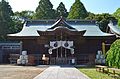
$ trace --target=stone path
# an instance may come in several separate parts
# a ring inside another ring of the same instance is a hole
[[[91,79],[85,75],[79,71],[79,70],[74,67],[68,67],[62,66],[64,67],[58,66],[51,66],[48,68],[40,74],[33,79]]]

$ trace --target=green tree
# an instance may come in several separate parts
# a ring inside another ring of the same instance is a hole
[[[99,27],[102,31],[106,32],[106,29],[110,20],[112,20],[110,21],[116,20],[115,17],[108,13],[97,14],[91,13],[89,11],[88,15],[89,16],[84,19],[89,20],[96,20],[98,23]]]
[[[14,25],[9,28],[11,32],[12,33],[16,33],[22,30],[23,24],[25,20],[29,20],[33,18],[33,16],[34,12],[32,11],[25,11],[27,10],[20,12],[15,12],[13,17],[12,15],[12,19],[14,23],[12,24]]]
[[[53,6],[51,2],[48,0],[40,0],[38,7],[36,8],[36,12],[34,16],[34,19],[52,19],[56,17],[54,17],[55,15],[55,11],[53,10]]]
[[[15,15],[15,16],[12,17],[13,22],[13,26],[12,26],[9,28],[12,34],[13,33],[17,33],[21,31],[23,26],[23,24],[25,20],[24,19],[20,17]]]
[[[107,53],[106,61],[107,65],[114,67],[120,68],[120,39],[119,39],[115,41],[111,46]]]
[[[87,20],[96,20],[98,22],[99,26],[102,31],[106,32],[106,29],[110,20],[116,20],[115,17],[114,18],[111,14],[107,13],[98,14],[90,13],[90,11],[88,17],[84,18]]]
[[[113,14],[113,15],[118,21],[118,25],[120,28],[120,8],[118,8]]]
[[[11,7],[8,2],[7,2],[4,0],[2,0],[0,3],[0,38],[5,39],[5,38],[8,32],[9,33],[10,33],[10,29],[9,31],[10,26],[14,25],[13,24],[13,22],[11,16],[13,16],[13,12]]]
[[[118,25],[120,28],[120,18],[118,21]]]
[[[110,20],[112,21],[117,19],[114,19],[116,18],[111,15],[107,13],[102,13],[104,14],[98,14],[95,16],[95,20],[98,21],[100,29],[105,32],[106,32],[106,29]]]
[[[34,12],[29,10],[24,10],[26,11],[16,12],[14,13],[14,17],[15,16],[22,19],[32,19],[34,14]]]
[[[88,12],[88,17],[85,18],[85,20],[95,20],[95,14],[94,13]]]
[[[68,15],[67,9],[66,9],[64,4],[61,2],[57,8],[57,15],[56,13],[57,17],[58,17],[62,16],[66,18]]]
[[[116,11],[116,12],[113,13],[113,15],[116,19],[120,19],[120,9],[119,7]]]
[[[73,5],[71,7],[70,11],[68,15],[68,19],[83,19],[87,17],[88,15],[87,11],[84,6],[82,2],[79,0],[75,0],[75,4],[74,2]]]

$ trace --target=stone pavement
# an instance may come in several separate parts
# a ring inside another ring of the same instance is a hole
[[[40,74],[33,79],[91,79],[85,75],[79,71],[79,70],[74,67],[68,67],[70,66],[66,67],[68,66],[64,67],[66,66],[51,66],[45,70]]]

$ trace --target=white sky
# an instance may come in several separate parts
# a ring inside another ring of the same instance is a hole
[[[35,11],[35,10],[38,5],[40,0],[5,0],[8,1],[11,6],[13,11],[15,12],[16,11],[29,10]],[[69,12],[70,7],[74,2],[74,0],[69,1],[71,0],[50,0],[52,4],[54,4],[53,8],[56,9],[56,7],[60,4],[58,3],[62,2],[66,5],[65,6],[68,10]]]

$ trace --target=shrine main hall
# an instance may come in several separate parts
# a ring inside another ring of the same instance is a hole
[[[61,17],[62,18],[60,18],[56,20],[29,20],[25,22],[22,30],[18,33],[12,34],[8,34],[9,39],[17,41],[21,41],[22,45],[22,50],[27,51],[27,54],[33,56],[35,60],[35,64],[41,64],[62,65],[77,64],[77,65],[81,64],[85,64],[90,65],[95,64],[95,61],[96,55],[98,51],[102,51],[103,54],[109,49],[110,45],[107,46],[106,44],[110,44],[114,42],[116,39],[116,34],[114,33],[106,32],[102,32],[99,27],[97,23],[96,25],[96,21],[92,20],[67,20]],[[42,61],[44,60],[43,57],[47,58],[48,59],[47,63]],[[109,23],[110,26],[110,24],[114,26],[114,24],[113,23]],[[20,53],[21,55],[21,52]]]

